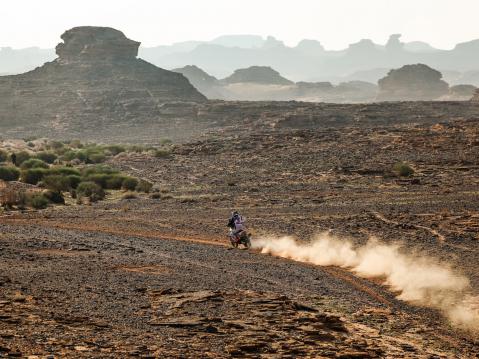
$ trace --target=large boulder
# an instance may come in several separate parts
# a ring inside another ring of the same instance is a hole
[[[111,28],[101,27],[79,27],[66,31],[62,36],[63,42],[56,47],[58,58],[24,74],[0,77],[0,127],[22,126],[26,128],[38,127],[46,131],[76,129],[80,133],[86,128],[93,128],[99,124],[103,130],[108,126],[134,122],[154,121],[161,117],[161,110],[164,104],[182,102],[202,102],[207,99],[193,87],[183,75],[159,68],[137,57],[139,42],[128,39],[122,32]],[[45,132],[38,130],[39,134]]]
[[[400,68],[389,71],[388,75],[378,81],[379,89],[377,100],[382,101],[420,101],[435,100],[443,96],[448,94],[449,90],[448,84],[442,80],[442,74],[426,65],[422,64],[416,64],[414,65],[406,65]]]

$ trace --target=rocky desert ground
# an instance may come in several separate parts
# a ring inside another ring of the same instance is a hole
[[[427,259],[467,279],[467,298],[478,298],[477,262],[479,246],[478,178],[479,168],[478,108],[468,104],[461,112],[459,104],[449,118],[420,117],[432,111],[434,104],[401,104],[402,108],[415,108],[414,113],[401,112],[397,123],[376,118],[327,125],[327,111],[318,111],[316,118],[296,115],[295,120],[273,115],[222,124],[187,140],[168,145],[167,154],[159,158],[147,153],[121,153],[109,159],[108,165],[153,183],[155,192],[124,199],[111,193],[104,200],[88,205],[55,205],[42,210],[6,210],[0,216],[0,357],[213,357],[450,358],[471,358],[479,356],[478,338],[474,323],[467,328],[454,324],[441,308],[401,298],[401,291],[392,287],[384,276],[363,277],[347,266],[317,265],[263,253],[260,247],[250,251],[230,248],[226,236],[226,219],[232,209],[238,209],[246,218],[254,241],[292,235],[301,243],[311,242],[316,234],[327,231],[342,241],[361,247],[374,235],[380,243],[400,245],[399,253]],[[396,162],[407,162],[415,172],[406,178],[396,175],[393,168]],[[385,113],[400,105],[382,104],[374,108]],[[477,303],[472,303],[468,316],[477,315]]]
[[[479,106],[477,101],[403,102],[348,104],[285,102],[210,101],[180,74],[161,69],[136,57],[139,44],[113,28],[79,27],[66,31],[56,49],[59,58],[25,74],[0,77],[0,175],[6,182],[0,182],[0,312],[0,357],[55,358],[416,358],[477,358],[479,354],[479,277],[477,271],[479,248]],[[248,250],[231,248],[226,235],[228,215],[236,208],[246,217],[254,248]]]

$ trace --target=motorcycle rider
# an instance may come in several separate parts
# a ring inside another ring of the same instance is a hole
[[[233,230],[233,234],[235,237],[237,242],[239,242],[241,236],[241,232],[245,231],[245,224],[244,226],[245,221],[243,217],[243,216],[240,215],[238,211],[233,211],[229,220],[227,226]]]

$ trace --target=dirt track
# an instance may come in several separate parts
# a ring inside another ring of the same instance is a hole
[[[411,357],[435,353],[444,357],[473,355],[478,349],[471,340],[462,339],[447,328],[439,314],[397,301],[387,289],[375,283],[360,279],[339,268],[321,268],[241,250],[233,250],[221,245],[162,239],[160,233],[154,236],[130,233],[124,235],[86,229],[57,228],[46,219],[28,224],[24,221],[2,219],[1,255],[0,348],[2,354],[81,356],[92,357],[143,355],[174,356],[182,355],[194,357],[199,348],[208,356],[253,356],[257,354],[335,357],[337,352],[374,357],[388,355],[400,357],[407,351]],[[342,321],[336,316],[322,312],[342,314]],[[271,337],[275,337],[276,346],[271,346]],[[322,335],[321,345],[315,336]]]

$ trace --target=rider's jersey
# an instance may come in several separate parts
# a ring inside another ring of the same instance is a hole
[[[243,217],[241,216],[236,216],[236,218],[234,218],[235,231],[238,231],[245,230],[244,222],[245,222]]]

